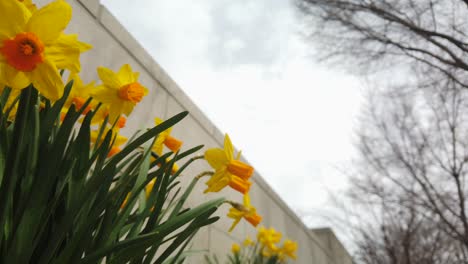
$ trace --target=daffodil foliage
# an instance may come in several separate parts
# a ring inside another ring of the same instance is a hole
[[[183,112],[149,129],[139,133],[127,141],[126,145],[113,155],[109,155],[117,139],[112,130],[106,129],[107,118],[91,144],[91,129],[93,117],[99,112],[100,105],[89,109],[91,98],[82,103],[78,110],[72,103],[65,112],[64,107],[73,85],[71,80],[64,89],[63,97],[54,102],[44,98],[32,84],[19,92],[15,89],[5,88],[0,96],[0,228],[0,263],[102,263],[105,258],[105,263],[180,263],[191,240],[201,227],[211,224],[219,218],[211,216],[223,202],[222,198],[209,201],[192,208],[187,208],[184,204],[192,188],[180,189],[178,176],[195,158],[188,159],[174,174],[173,167],[175,163],[199,150],[201,146],[176,154],[170,152],[157,156],[151,149],[159,134],[176,124],[186,116],[188,112]],[[12,110],[16,114],[11,118]]]

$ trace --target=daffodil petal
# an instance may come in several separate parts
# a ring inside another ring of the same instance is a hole
[[[217,170],[222,167],[227,165],[229,162],[228,158],[226,154],[222,149],[216,148],[211,148],[213,149],[209,149],[206,151],[204,156],[206,161],[210,164],[210,166],[216,170]]]
[[[228,159],[230,160],[234,159],[233,158],[234,149],[231,141],[228,135],[226,133],[224,143],[224,150],[226,154]]]
[[[245,213],[241,211],[234,208],[230,208],[230,209],[227,215],[228,217],[234,219],[238,219],[242,218]]]
[[[126,137],[119,135],[117,135],[114,142],[114,146],[119,146],[123,145],[126,141],[127,142],[128,139]]]
[[[97,112],[94,116],[91,122],[92,125],[98,124],[102,124],[109,111],[107,105],[101,105]]]
[[[48,46],[45,52],[46,57],[55,63],[56,67],[59,69],[67,69],[75,73],[80,72],[80,60],[79,60],[81,52],[89,49],[82,46],[86,43],[79,42],[76,35],[69,35],[61,34],[58,39]]]
[[[165,131],[164,131],[160,133],[160,135],[164,133],[165,137],[169,136],[172,130],[172,127],[167,128]],[[155,120],[155,125],[159,125],[164,122],[161,118],[156,117],[154,120]]]
[[[160,133],[157,138],[154,145],[153,146],[152,150],[158,155],[161,156],[163,151],[163,145],[165,138],[161,133]]]
[[[88,51],[93,48],[93,46],[87,43],[83,42],[77,40],[76,43],[80,51],[80,52],[84,52]],[[75,36],[77,36],[76,34]]]
[[[139,73],[137,72],[134,73],[132,70],[130,65],[128,64],[124,64],[120,69],[118,73],[118,77],[121,83],[124,85],[136,82],[139,76]]]
[[[235,219],[228,231],[228,232],[232,232],[232,230],[236,227],[239,222],[240,222],[241,218],[237,219]]]
[[[160,118],[157,117],[153,120],[155,120],[155,125],[158,125],[162,123],[164,121]]]
[[[228,173],[224,170],[220,170],[215,173],[206,183],[209,186],[205,192],[218,192],[228,185],[231,180],[230,174]]]
[[[108,87],[116,90],[122,87],[124,84],[120,82],[116,73],[109,69],[104,67],[99,67],[97,70],[98,74],[104,85]]]
[[[121,115],[122,108],[124,107],[124,103],[120,101],[114,101],[116,102],[112,102],[112,103],[109,107],[109,122],[112,124],[118,120],[118,119]]]
[[[245,194],[243,198],[244,206],[249,207],[247,208],[251,207],[250,198],[248,194]]]
[[[116,90],[111,89],[110,93],[109,90],[108,86],[97,86],[91,94],[94,99],[99,102],[103,103],[105,107],[108,107],[109,123],[113,124],[121,115],[122,111],[125,102],[118,100],[118,94]]]
[[[157,155],[161,156],[163,151],[163,146],[162,142],[161,144],[156,144],[156,142],[152,149]]]
[[[68,24],[71,19],[72,13],[72,9],[69,4],[62,0],[57,0],[45,6],[33,13],[26,27],[27,31],[35,33],[41,40],[46,45],[57,39],[64,30]]]
[[[123,114],[124,113],[127,116],[129,116],[133,110],[135,106],[136,105],[132,102],[124,101],[126,102],[123,102],[121,110]]]
[[[28,77],[22,72],[18,71],[12,67],[5,63],[0,63],[0,83],[9,86],[13,89],[15,89],[19,90],[25,88],[31,83]]]
[[[32,1],[33,0],[23,0],[25,1],[21,1],[26,8],[31,12],[33,12],[37,11],[37,7],[36,6]]]
[[[28,73],[33,84],[38,91],[47,98],[52,101],[55,101],[62,97],[63,93],[63,89],[64,85],[60,75],[57,69],[54,64],[50,61],[47,60],[37,65],[36,69],[29,73]]]
[[[2,0],[0,3],[0,41],[10,38],[14,37],[17,33],[23,32],[27,22],[31,15],[29,11],[25,6],[18,1]]]
[[[97,86],[91,94],[93,98],[97,98],[95,99],[107,105],[105,106],[107,107],[108,106],[107,104],[109,104],[114,101],[117,96],[118,96],[117,93],[108,93],[107,90],[108,88],[105,87],[101,85],[102,86]]]
[[[229,181],[230,180],[222,179],[223,180],[219,181],[212,185],[207,188],[204,192],[204,193],[211,192],[218,192],[222,190],[222,189],[228,185]]]

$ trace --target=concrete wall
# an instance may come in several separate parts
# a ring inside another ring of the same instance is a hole
[[[129,63],[133,69],[140,72],[140,82],[150,89],[150,94],[135,109],[127,123],[127,128],[121,132],[129,136],[136,129],[154,126],[154,117],[167,118],[184,110],[190,111],[190,115],[173,129],[173,135],[184,141],[184,150],[203,143],[206,148],[221,147],[223,142],[223,133],[208,119],[167,74],[126,30],[110,12],[96,0],[69,0],[73,7],[73,19],[67,31],[71,33],[78,33],[80,39],[93,45],[94,49],[82,55],[82,78],[87,81],[98,79],[95,69],[99,66],[103,66],[116,70],[123,64]],[[257,207],[259,212],[265,218],[262,224],[267,227],[271,226],[280,231],[287,237],[298,242],[299,246],[297,263],[304,264],[312,263],[317,264],[344,264],[351,263],[351,259],[343,248],[329,248],[328,243],[322,243],[317,235],[310,231],[293,212],[269,186],[260,175],[255,174],[251,194],[252,203]],[[226,217],[222,217],[216,224],[204,229],[197,236],[193,244],[193,249],[209,249],[210,253],[217,253],[220,257],[229,252],[233,242],[242,242],[247,235],[255,238],[256,230],[243,221],[239,225],[231,234],[227,232],[232,221]],[[241,195],[231,190],[224,191],[220,194],[203,195],[204,184],[199,184],[190,202],[194,204],[222,195],[234,200],[242,201]],[[209,169],[205,161],[201,160],[194,163],[190,170],[183,175],[183,184],[187,184],[194,173]],[[229,207],[223,206],[217,214],[225,216]],[[193,257],[189,263],[202,263],[199,257]],[[39,7],[50,0],[38,0]],[[235,135],[232,136],[235,144]]]
[[[318,237],[322,247],[326,249],[329,253],[334,263],[341,263],[345,260],[352,261],[348,253],[341,242],[337,238],[332,229],[328,228],[315,228],[310,230],[310,234],[311,233],[317,237]]]

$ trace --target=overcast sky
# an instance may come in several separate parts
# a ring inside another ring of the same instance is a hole
[[[362,83],[354,77],[316,63],[311,56],[313,46],[303,41],[297,32],[300,22],[290,1],[284,0],[200,0],[196,1],[150,0],[139,0],[137,4],[129,4],[129,0],[103,0],[103,4],[118,18],[221,131],[229,133],[234,143],[273,188],[297,212],[313,212],[330,206],[327,192],[338,193],[345,189],[348,180],[336,169],[347,165],[353,154],[353,131],[362,101]],[[322,224],[315,217],[308,218],[310,224]]]

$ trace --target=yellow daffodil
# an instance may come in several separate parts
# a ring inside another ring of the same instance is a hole
[[[233,254],[239,254],[240,250],[241,252],[241,247],[237,244],[235,242],[232,246],[231,250]]]
[[[59,99],[63,93],[63,82],[58,70],[66,69],[77,73],[80,69],[79,57],[80,53],[91,48],[90,46],[78,41],[76,35],[66,35],[62,33],[71,19],[72,10],[69,4],[62,0],[57,0],[34,12],[29,11],[26,6],[19,1],[3,0],[0,4],[0,83],[4,83],[14,89],[23,89],[32,83],[37,90],[44,96],[53,101]]]
[[[203,192],[218,192],[228,185],[234,189],[239,191],[244,194],[246,194],[250,187],[251,183],[248,181],[253,173],[253,167],[240,161],[240,152],[234,160],[234,149],[231,141],[228,135],[226,133],[224,141],[224,149],[216,148],[208,149],[205,153],[205,160],[209,163],[211,167],[215,169],[215,173],[205,184],[209,187]]]
[[[127,138],[118,134],[119,133],[114,130],[111,132],[113,133],[113,137],[114,143],[109,151],[108,155],[106,156],[111,157],[121,151],[120,146],[126,142]],[[99,132],[100,131],[91,131],[91,142],[96,143]],[[107,133],[108,133],[109,129],[105,128],[103,132],[100,140],[102,141]]]
[[[280,242],[282,236],[280,232],[278,232],[273,228],[267,229],[264,227],[260,227],[260,228],[257,235],[257,239],[258,241],[262,246],[267,248],[273,252],[277,252],[278,248],[276,244]]]
[[[248,237],[244,240],[243,245],[246,246],[251,246],[255,245],[255,242],[254,241],[249,238],[251,237],[246,236]]]
[[[286,256],[291,257],[289,258],[295,259],[297,258],[296,253],[298,247],[297,243],[291,240],[287,239],[286,239],[283,244],[283,245],[279,250],[278,255],[280,260],[284,260]]]
[[[111,70],[103,67],[98,68],[98,74],[104,85],[99,86],[93,93],[93,98],[107,106],[109,110],[109,122],[114,123],[123,113],[127,116],[132,112],[137,103],[139,103],[148,93],[148,89],[141,85],[138,81],[139,73],[137,72],[133,72],[129,64],[124,64],[117,73]]]
[[[175,138],[170,135],[171,134],[172,126],[164,131],[158,134],[157,138],[152,148],[152,149],[158,156],[162,155],[163,149],[163,144],[173,152],[177,152],[180,148],[182,146],[183,142]],[[159,118],[155,118],[155,124],[158,125],[162,123],[163,121]]]
[[[261,216],[257,214],[256,209],[256,208],[251,205],[249,197],[247,193],[245,196],[244,194],[244,201],[243,205],[239,205],[233,204],[233,206],[229,211],[227,215],[230,218],[234,219],[234,221],[232,225],[229,230],[230,233],[240,221],[243,217],[246,220],[255,227],[261,222],[262,218]]]
[[[87,84],[84,84],[80,77],[76,74],[71,74],[69,80],[73,80],[73,85],[68,98],[64,106],[65,108],[69,108],[73,103],[77,111],[82,108],[85,103],[90,97],[92,92],[95,88],[95,83],[94,81]],[[85,116],[90,110],[96,106],[96,102],[92,101],[83,112]]]

